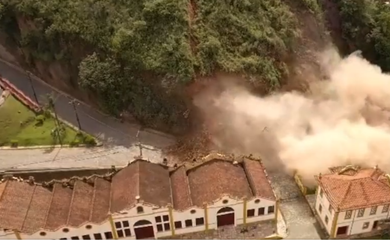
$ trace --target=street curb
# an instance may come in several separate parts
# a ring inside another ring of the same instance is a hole
[[[24,150],[43,149],[52,149],[71,148],[91,148],[102,147],[103,145],[104,144],[100,143],[95,146],[91,147],[85,144],[79,144],[78,146],[62,145],[52,145],[34,146],[29,146],[11,147],[0,147],[0,150]]]

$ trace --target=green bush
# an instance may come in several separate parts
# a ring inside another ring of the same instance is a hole
[[[11,143],[11,147],[18,147],[18,140],[11,140],[10,145]]]
[[[76,147],[80,145],[80,140],[76,139],[70,143],[71,148],[72,147]]]
[[[35,120],[37,125],[42,125],[43,124],[45,120],[45,116],[43,115],[39,115],[37,116],[36,116]]]
[[[51,112],[49,110],[45,110],[44,109],[43,114],[46,120],[47,119],[48,119],[52,117]]]
[[[95,139],[91,136],[88,135],[84,137],[84,143],[88,145],[89,146],[96,146],[97,143]]]

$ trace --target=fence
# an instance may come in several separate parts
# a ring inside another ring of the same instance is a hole
[[[1,77],[0,78],[0,87],[4,89],[4,90],[8,90],[11,94],[25,105],[35,112],[38,113],[41,111],[41,107],[34,101],[18,89],[11,83],[7,80]]]

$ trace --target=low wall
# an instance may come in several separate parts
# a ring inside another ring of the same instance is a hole
[[[7,90],[16,98],[29,108],[36,113],[39,113],[41,110],[41,108],[37,103],[27,96],[22,92],[15,86],[6,79],[1,77],[0,78],[0,87],[4,89],[5,90]]]
[[[297,185],[304,196],[307,194],[307,187],[303,185],[303,184],[299,175],[297,173],[294,175],[294,179]]]

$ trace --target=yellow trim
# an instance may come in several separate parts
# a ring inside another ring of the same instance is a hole
[[[204,204],[204,209],[205,223],[205,231],[208,231],[209,229],[208,222],[209,224],[208,219],[208,213],[207,204]]]
[[[169,209],[169,215],[171,227],[171,233],[173,237],[175,234],[175,229],[173,215],[173,211],[171,206],[167,209]]]
[[[118,237],[115,225],[111,214],[109,216],[109,220],[111,227],[111,228],[113,235],[114,239],[118,239]]]
[[[279,198],[276,199],[275,210],[275,223],[276,225],[278,220],[279,206]]]
[[[333,220],[332,225],[330,236],[330,238],[335,238],[336,236],[336,229],[338,220],[339,212],[335,212],[335,215]]]
[[[243,211],[244,209],[243,214],[243,224],[246,224],[247,222],[247,199],[245,198],[243,202]]]
[[[13,231],[15,235],[18,240],[22,240],[20,233],[17,231],[15,230]]]

